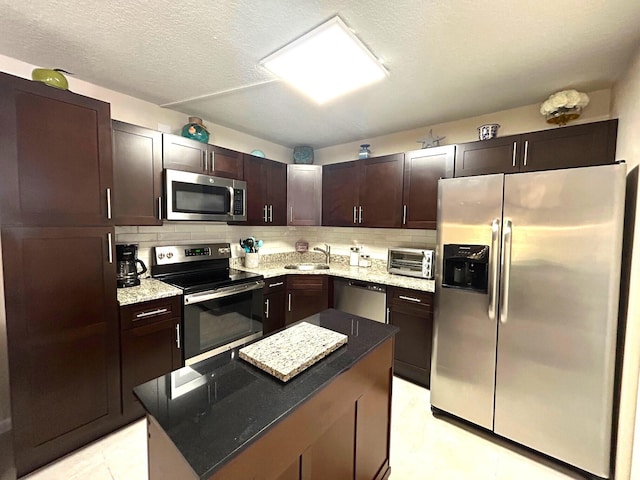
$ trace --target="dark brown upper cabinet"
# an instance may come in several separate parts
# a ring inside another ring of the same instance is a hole
[[[3,225],[45,226],[90,225],[110,225],[113,179],[110,104],[43,84],[0,73],[0,150],[2,157],[0,164],[0,217]]]
[[[113,120],[112,125],[113,146],[114,186],[112,202],[113,218],[115,225],[162,225],[162,134],[157,131]]]
[[[323,225],[331,226],[394,227],[399,228],[401,225],[403,170],[404,153],[395,154],[323,166]]]
[[[242,153],[179,136],[170,134],[163,134],[163,168],[185,171],[241,180],[243,179],[243,157]]]
[[[308,226],[321,225],[322,213],[322,167],[317,165],[291,164],[287,166],[287,225],[304,226]]]
[[[437,229],[437,202],[438,182],[439,178],[452,178],[454,171],[454,165],[455,145],[444,146],[418,150],[405,153],[404,168],[402,228]]]
[[[617,119],[535,132],[457,145],[455,159],[455,177],[486,174],[523,172],[578,167],[606,164],[615,162],[615,150],[617,134]]]
[[[287,164],[269,160],[251,155],[244,154],[244,173],[247,184],[247,225],[262,225],[283,226],[287,224],[287,215],[286,211],[287,201]]]

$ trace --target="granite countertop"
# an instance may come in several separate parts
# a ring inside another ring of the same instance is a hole
[[[260,274],[267,278],[290,274],[317,275],[326,275],[387,285],[435,293],[435,281],[425,279],[394,274],[389,274],[386,270],[386,265],[376,265],[367,268],[350,266],[338,257],[335,262],[333,254],[329,270],[315,270],[305,271],[301,270],[285,269],[285,265],[293,263],[325,263],[317,260],[309,262],[305,257],[298,258],[285,255],[280,261],[268,262],[261,262],[257,268],[245,268],[240,259],[234,259],[232,267],[241,270]]]
[[[348,336],[348,342],[320,361],[285,383],[240,359],[237,348],[190,366],[178,370],[136,387],[134,391],[149,414],[155,418],[197,475],[202,479],[208,478],[261,436],[270,428],[377,347],[397,333],[398,328],[331,309],[306,318],[304,322],[330,329]]]
[[[117,300],[120,306],[128,305],[163,298],[170,297],[178,295],[182,295],[182,290],[155,279],[151,278],[142,278],[140,286],[121,288],[117,288]]]

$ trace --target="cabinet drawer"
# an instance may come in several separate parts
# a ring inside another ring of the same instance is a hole
[[[320,290],[328,289],[328,277],[325,275],[291,275],[287,277],[287,288],[289,289]]]
[[[268,294],[284,290],[286,289],[286,276],[278,276],[280,277],[268,278],[264,280],[265,284],[263,291],[264,295],[268,295]]]
[[[411,306],[425,308],[431,310],[433,305],[433,293],[415,290],[396,287],[389,287],[387,290],[387,299],[388,303],[397,306]]]
[[[181,316],[182,296],[174,296],[150,301],[127,305],[120,308],[121,330],[125,330],[168,319]]]

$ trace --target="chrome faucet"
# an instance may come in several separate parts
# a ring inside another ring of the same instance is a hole
[[[325,245],[325,249],[319,248],[321,247],[316,247],[312,250],[317,251],[324,253],[325,257],[325,261],[327,265],[330,263],[330,246],[327,244],[323,244]]]

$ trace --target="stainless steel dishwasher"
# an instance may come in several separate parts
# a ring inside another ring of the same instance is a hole
[[[342,311],[374,320],[379,322],[386,323],[386,286],[357,280],[346,280],[334,278],[334,308]]]

